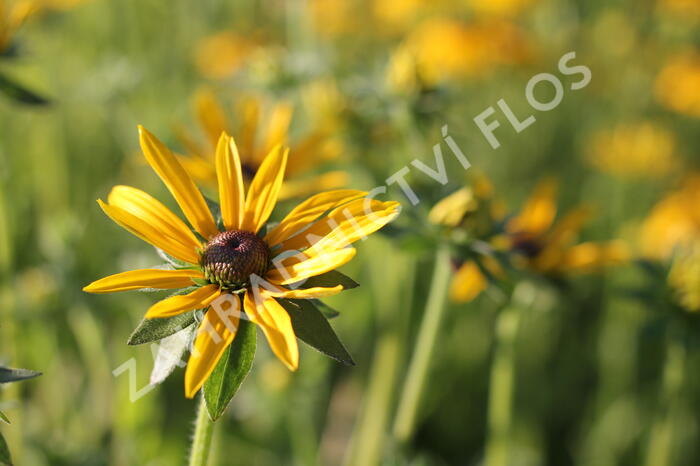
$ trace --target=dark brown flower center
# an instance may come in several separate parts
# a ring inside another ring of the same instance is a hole
[[[207,280],[224,288],[231,289],[237,289],[242,288],[249,283],[250,276],[254,274],[263,277],[269,268],[270,254],[269,248],[263,240],[253,233],[240,230],[233,230],[220,233],[208,242],[201,255],[200,264]]]

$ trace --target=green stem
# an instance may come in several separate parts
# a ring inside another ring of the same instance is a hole
[[[685,357],[685,349],[682,341],[677,334],[669,332],[666,353],[666,358],[664,364],[659,411],[653,423],[645,462],[645,466],[668,466],[673,464],[673,422],[677,408],[678,396],[683,384]]]
[[[203,395],[201,395],[200,405],[198,409],[193,440],[190,453],[189,466],[207,466],[214,427],[214,423],[210,420]]]
[[[436,252],[434,270],[425,310],[419,331],[415,347],[404,384],[400,399],[393,429],[394,436],[397,441],[404,444],[410,440],[414,431],[419,404],[429,368],[439,329],[443,318],[450,274],[449,253],[447,246],[441,245]]]
[[[517,306],[509,306],[500,311],[497,319],[495,333],[495,347],[490,376],[490,391],[488,403],[488,431],[485,466],[507,466],[509,457],[515,372],[515,343],[519,326],[520,314]]]

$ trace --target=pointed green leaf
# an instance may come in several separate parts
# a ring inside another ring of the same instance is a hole
[[[38,376],[42,374],[40,372],[24,369],[15,369],[3,367],[0,367],[0,384],[29,379],[30,379]]]
[[[5,423],[10,424],[10,421],[6,415],[1,411],[0,412],[0,420],[4,421]]]
[[[251,368],[256,348],[256,330],[255,325],[241,318],[237,333],[232,343],[226,350],[212,373],[203,386],[203,393],[210,418],[215,421],[222,415]]]
[[[333,270],[320,275],[311,277],[304,282],[302,288],[323,287],[334,287],[338,285],[342,285],[344,289],[352,289],[360,286],[359,284],[349,277],[340,272]]]
[[[150,319],[144,318],[129,338],[128,345],[138,345],[160,340],[176,333],[192,325],[195,321],[195,312],[187,312],[173,317]]]
[[[0,465],[12,466],[12,463],[10,454],[9,449],[5,440],[3,436],[0,433]]]
[[[12,99],[21,103],[32,105],[45,105],[49,103],[46,99],[20,85],[4,75],[0,74],[0,91]]]
[[[305,300],[279,299],[280,304],[286,309],[290,316],[293,328],[297,337],[312,347],[338,361],[346,365],[355,365],[354,361],[343,345],[322,313],[311,301]]]
[[[316,306],[327,319],[331,319],[336,317],[341,314],[336,310],[325,303],[317,299],[311,299],[310,301]]]

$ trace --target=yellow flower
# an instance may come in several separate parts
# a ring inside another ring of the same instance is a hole
[[[466,3],[476,12],[482,14],[489,14],[514,16],[527,7],[531,6],[537,0],[470,0]]]
[[[555,201],[556,185],[552,180],[548,180],[539,184],[518,214],[510,218],[502,228],[502,210],[495,201],[481,203],[489,209],[486,214],[490,216],[490,228],[473,229],[472,233],[475,238],[489,243],[495,251],[507,254],[513,266],[548,276],[557,276],[565,274],[593,272],[607,266],[623,263],[630,257],[627,248],[620,240],[601,243],[588,242],[575,244],[576,237],[589,216],[589,210],[583,207],[577,208],[555,223],[557,208]],[[450,292],[452,299],[463,302],[472,300],[486,288],[489,280],[487,274],[497,278],[505,276],[505,271],[493,256],[480,254],[478,261],[470,259],[460,264],[453,279]],[[462,190],[438,203],[431,213],[431,220],[449,227],[463,225],[465,215],[478,216],[478,209],[472,197]],[[482,198],[487,199],[491,192],[489,184],[488,189],[480,188]],[[449,208],[454,211],[448,214]]]
[[[668,130],[650,122],[645,122],[637,124],[623,124],[611,130],[601,130],[594,134],[591,139],[589,154],[589,161],[600,171],[620,176],[629,176],[664,177],[677,168],[679,164],[675,154],[676,146],[676,140],[674,134]]]
[[[514,24],[503,21],[493,21],[470,24],[455,19],[433,18],[423,22],[416,27],[395,52],[389,66],[389,81],[399,83],[398,88],[405,87],[401,82],[406,80],[407,73],[413,72],[417,77],[417,81],[428,86],[433,86],[445,80],[479,77],[488,74],[499,65],[520,63],[526,61],[530,54],[526,40]]]
[[[700,17],[700,3],[696,0],[659,0],[659,5],[661,10],[678,16],[678,17],[687,19],[689,18],[696,19]]]
[[[161,203],[146,193],[133,187],[117,186],[111,192],[106,203],[98,201],[105,213],[121,226],[147,242],[189,265],[185,268],[132,270],[97,280],[83,289],[88,292],[103,293],[149,288],[174,289],[198,285],[188,294],[172,296],[154,304],[145,315],[150,319],[169,317],[198,309],[207,309],[198,331],[185,373],[185,395],[191,398],[200,389],[235,336],[241,314],[233,312],[223,314],[212,307],[222,300],[244,312],[243,316],[262,329],[274,354],[291,370],[297,370],[299,356],[296,338],[288,313],[278,302],[278,298],[311,299],[337,294],[343,290],[343,286],[306,288],[297,285],[308,279],[331,271],[350,261],[356,252],[351,243],[374,232],[395,218],[398,213],[398,203],[368,199],[365,192],[350,190],[331,191],[315,195],[298,205],[277,225],[262,233],[277,201],[288,159],[286,150],[274,147],[262,163],[246,194],[243,183],[243,169],[237,148],[232,138],[222,132],[216,151],[216,167],[221,215],[224,228],[220,230],[203,196],[172,152],[144,128],[139,127],[141,147],[147,160],[171,192],[194,231]]]
[[[189,173],[198,181],[215,188],[217,181],[215,166],[215,151],[220,133],[224,131],[236,134],[243,168],[243,181],[248,183],[258,171],[265,156],[276,145],[286,145],[293,111],[292,106],[286,102],[276,103],[263,120],[263,100],[250,96],[242,99],[236,112],[240,117],[240,123],[234,131],[223,107],[211,90],[203,88],[194,96],[195,110],[205,137],[204,144],[183,129],[178,130],[178,137],[189,154],[180,157],[180,161]],[[299,177],[319,164],[337,158],[342,150],[341,143],[330,135],[327,128],[318,128],[293,145],[287,170],[288,176]],[[312,192],[340,187],[346,183],[346,174],[341,171],[334,171],[316,176],[308,176],[287,182],[283,186],[281,196],[285,198],[306,195]],[[261,127],[260,121],[267,121],[267,124]]]
[[[30,16],[38,11],[37,2],[29,1],[6,2],[6,0],[0,0],[0,54],[8,48],[16,32],[19,28]]]
[[[650,258],[664,260],[671,258],[676,250],[689,247],[700,239],[700,214],[695,210],[700,202],[700,175],[696,174],[689,177],[680,189],[669,194],[655,205],[643,223],[641,230],[641,246],[643,254]]]
[[[700,311],[700,243],[697,239],[694,243],[678,253],[673,262],[668,278],[668,282],[679,304],[687,310],[695,312]]]
[[[700,54],[695,51],[691,51],[678,54],[670,59],[662,69],[656,80],[655,87],[656,99],[665,107],[676,112],[693,117],[700,117]]]
[[[195,54],[195,62],[198,72],[203,76],[212,79],[224,79],[234,74],[243,67],[260,45],[255,39],[228,31],[224,31],[205,38],[198,43]]]

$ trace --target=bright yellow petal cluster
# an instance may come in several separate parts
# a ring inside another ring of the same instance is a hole
[[[265,111],[262,99],[252,96],[247,96],[240,101],[236,111],[239,116],[239,124],[235,131],[230,131],[234,126],[229,120],[223,106],[212,91],[207,88],[202,88],[196,94],[194,100],[195,111],[204,136],[204,144],[184,129],[177,131],[181,144],[186,148],[187,154],[179,157],[181,163],[194,179],[210,187],[217,186],[219,174],[215,159],[216,150],[221,132],[231,132],[237,134],[237,147],[241,168],[241,175],[245,183],[250,182],[265,158],[276,145],[287,145],[293,110],[288,102],[280,102]],[[337,139],[330,137],[327,130],[320,127],[296,143],[292,148],[287,168],[287,176],[302,176],[322,162],[333,160],[341,153],[342,147]],[[297,181],[287,182],[281,189],[281,197],[286,198],[310,194],[312,188],[317,191],[337,188],[347,182],[345,172],[333,171],[322,175],[307,177]]]
[[[185,375],[185,395],[192,398],[209,376],[227,347],[235,339],[240,313],[221,313],[210,308],[222,297],[229,306],[241,305],[248,319],[262,329],[275,355],[291,370],[297,370],[299,357],[296,337],[286,310],[277,302],[276,298],[311,299],[333,295],[343,290],[343,286],[302,288],[288,286],[339,267],[349,261],[355,253],[352,243],[376,231],[398,215],[398,203],[367,199],[365,191],[341,190],[314,195],[294,209],[263,238],[273,254],[273,266],[257,284],[252,280],[243,291],[243,300],[216,284],[197,286],[192,292],[172,296],[154,304],[146,313],[146,318],[164,318],[199,309],[208,309],[198,331]],[[87,292],[102,293],[149,288],[173,289],[193,286],[206,278],[199,269],[202,244],[195,233],[163,204],[136,188],[117,186],[111,192],[106,203],[98,201],[105,212],[117,223],[139,237],[193,267],[175,270],[146,269],[120,273],[96,281],[84,288]],[[288,159],[288,151],[277,146],[264,158],[246,193],[243,182],[243,168],[236,143],[225,133],[221,133],[216,146],[215,164],[224,230],[242,230],[257,234],[267,222],[278,199]],[[169,189],[194,231],[207,241],[220,233],[205,200],[175,155],[154,136],[140,126],[141,147],[147,160]]]
[[[671,58],[662,69],[656,80],[655,87],[656,97],[660,104],[673,111],[693,117],[700,118],[700,54],[696,51],[689,51],[677,55]]]

